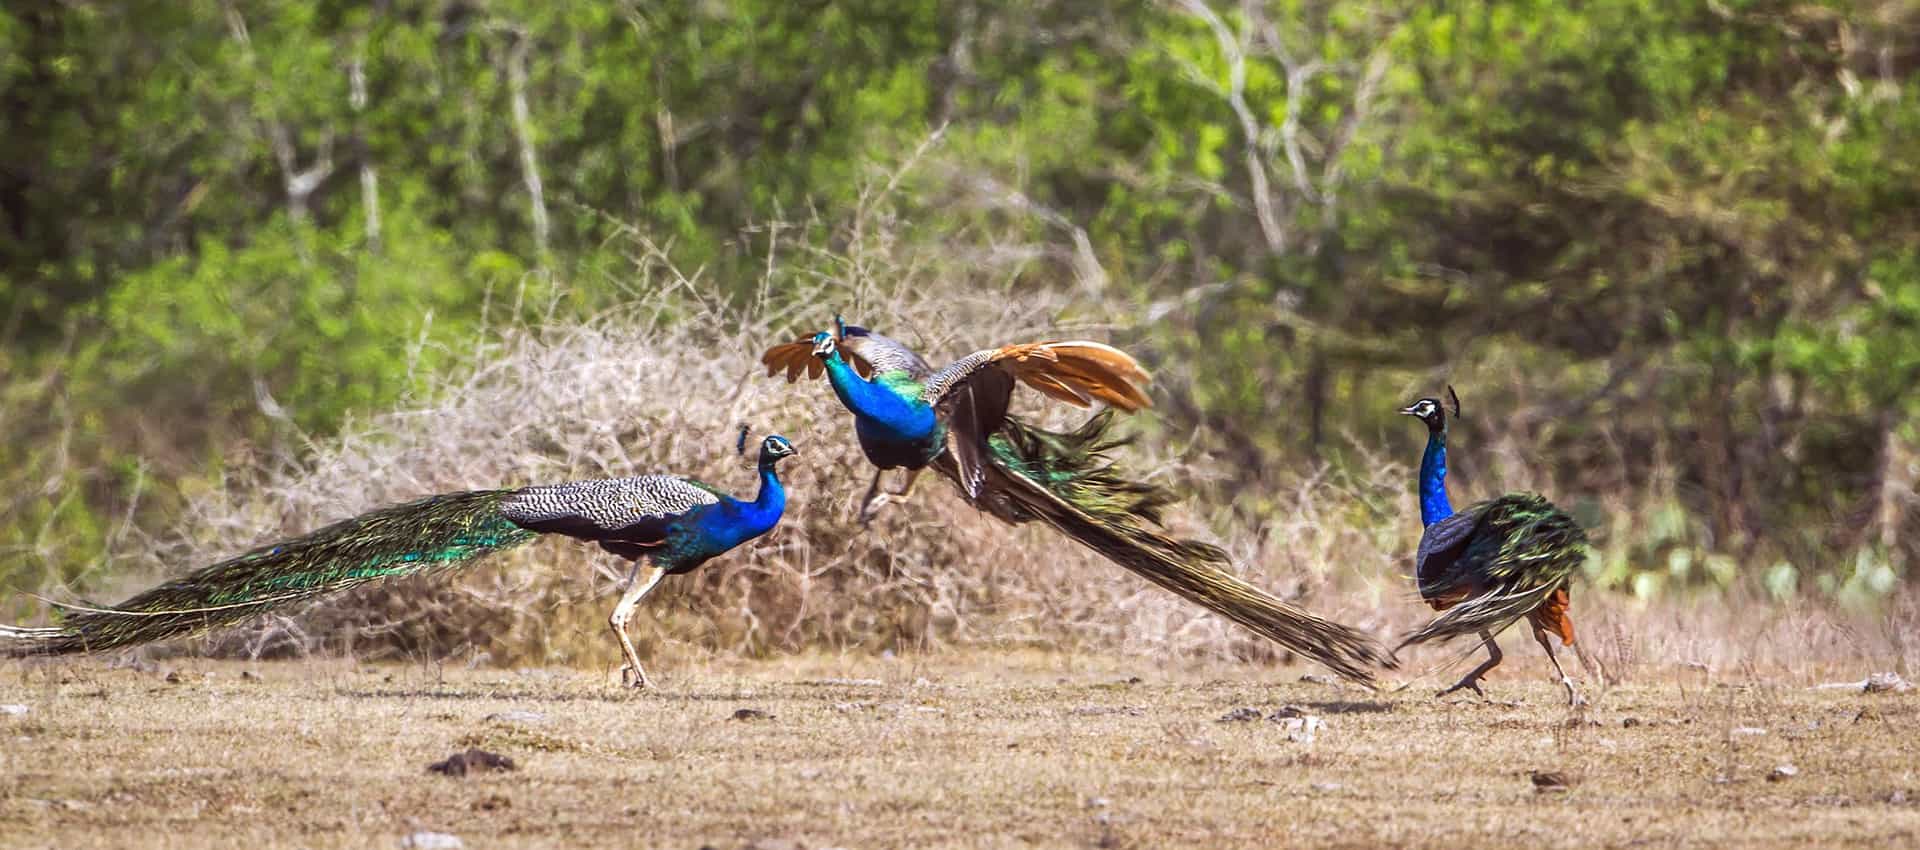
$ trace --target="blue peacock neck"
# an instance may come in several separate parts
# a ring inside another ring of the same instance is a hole
[[[1423,526],[1430,526],[1453,515],[1446,488],[1446,437],[1445,426],[1429,427],[1429,436],[1423,456],[1418,479],[1418,488]]]
[[[703,531],[698,543],[700,560],[726,551],[771,530],[782,518],[786,501],[784,489],[774,469],[774,459],[763,453],[759,463],[760,490],[752,501],[739,500],[729,497],[723,498],[718,510],[704,511],[696,522]]]
[[[762,531],[770,529],[782,516],[786,502],[785,490],[777,475],[774,458],[763,454],[759,464],[760,491],[751,505],[754,513],[767,524]]]
[[[878,375],[871,381],[861,378],[838,352],[834,351],[823,357],[830,383],[843,405],[867,426],[876,427],[885,438],[904,442],[919,441],[934,431],[938,421],[931,407],[895,388],[902,382],[881,380],[884,376]]]

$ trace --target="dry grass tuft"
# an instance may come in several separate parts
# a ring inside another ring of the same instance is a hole
[[[765,346],[825,327],[836,311],[907,341],[935,360],[1006,342],[1064,336],[1107,338],[1114,328],[1074,316],[1127,317],[1130,306],[1103,301],[1096,290],[1019,286],[1032,252],[920,244],[897,223],[864,214],[828,238],[769,227],[766,273],[751,296],[729,302],[643,237],[633,237],[632,300],[621,310],[584,322],[508,328],[479,341],[422,399],[290,455],[232,459],[229,484],[193,498],[179,538],[147,547],[150,569],[126,582],[127,591],[276,537],[292,536],[374,507],[441,492],[672,470],[745,494],[754,487],[749,463],[732,452],[739,423],[793,438],[801,456],[783,466],[792,493],[787,520],[775,533],[655,592],[631,628],[647,655],[787,653],[802,648],[916,650],[953,646],[1039,646],[1251,661],[1277,661],[1272,647],[1036,527],[1010,529],[969,508],[931,475],[908,503],[889,506],[869,531],[852,520],[871,472],[825,383],[795,386],[765,376],[756,359]],[[556,539],[473,566],[456,578],[387,583],[209,638],[205,650],[244,655],[331,652],[514,664],[611,664],[616,654],[603,625],[623,563],[591,546]],[[1278,508],[1249,512],[1236,493],[1210,493],[1214,461],[1182,452],[1180,435],[1159,434],[1128,452],[1131,469],[1197,494],[1175,528],[1226,546],[1253,583],[1387,638],[1429,617],[1406,576],[1417,532],[1408,466],[1351,439],[1361,473],[1267,470],[1262,496]],[[1776,607],[1742,593],[1648,604],[1586,590],[1575,592],[1575,622],[1615,683],[1656,667],[1860,659],[1913,671],[1915,606],[1909,597],[1890,613],[1840,614],[1825,606]],[[1489,446],[1500,487],[1554,489],[1512,445]],[[1413,674],[1465,657],[1463,643],[1408,657]],[[1508,637],[1510,667],[1545,666],[1517,632]],[[1022,395],[1027,410],[1063,423],[1083,414]],[[1606,506],[1609,519],[1628,516],[1631,506]]]
[[[632,629],[647,651],[703,650],[754,655],[802,648],[922,649],[945,645],[1086,644],[1146,652],[1271,659],[1267,646],[1037,527],[1012,529],[972,510],[931,475],[909,504],[890,506],[869,531],[852,520],[872,470],[855,445],[847,417],[824,383],[794,386],[764,375],[757,354],[767,346],[826,326],[836,309],[903,339],[936,359],[1003,342],[1066,335],[1103,338],[1106,328],[1065,320],[1073,301],[1056,291],[1009,287],[988,268],[960,287],[908,245],[855,232],[843,251],[799,250],[770,268],[758,294],[737,305],[708,296],[711,285],[677,268],[652,244],[636,238],[635,298],[621,310],[585,323],[510,328],[475,349],[420,402],[358,424],[302,453],[234,467],[232,483],[194,500],[180,540],[155,547],[156,575],[168,574],[372,508],[438,492],[673,470],[746,494],[754,487],[750,462],[733,454],[738,424],[789,436],[801,454],[782,466],[792,494],[786,522],[774,533],[655,593]],[[555,539],[468,569],[460,577],[387,583],[209,638],[214,653],[253,655],[342,650],[364,656],[465,657],[501,664],[610,662],[614,655],[603,621],[624,562],[575,541]],[[1324,569],[1308,565],[1294,542],[1226,541],[1257,564],[1251,577],[1289,597],[1311,597],[1322,589]],[[1142,451],[1134,468],[1163,476],[1188,466]],[[1067,420],[1084,413],[1047,410],[1029,398],[1030,411]],[[1335,529],[1303,511],[1287,523]]]

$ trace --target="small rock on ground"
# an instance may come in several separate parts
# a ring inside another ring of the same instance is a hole
[[[1318,732],[1325,728],[1325,723],[1318,716],[1308,715],[1303,717],[1290,718],[1279,720],[1287,731],[1288,739],[1294,743],[1313,744]]]
[[[512,771],[517,768],[512,758],[475,748],[471,748],[465,752],[456,754],[443,761],[432,764],[426,769],[431,772],[450,776],[463,776],[471,772]]]
[[[1826,683],[1814,686],[1815,690],[1853,690],[1865,693],[1902,693],[1912,690],[1912,684],[1896,673],[1890,672],[1873,673],[1860,681]]]
[[[1568,775],[1560,771],[1531,771],[1530,780],[1538,791],[1560,791],[1571,787],[1572,781]]]
[[[406,836],[401,840],[400,845],[403,850],[461,850],[465,845],[457,835],[427,831],[419,831]]]
[[[1869,693],[1892,692],[1905,692],[1912,689],[1913,685],[1896,673],[1889,672],[1875,673],[1868,677],[1863,687],[1863,691]]]
[[[1216,722],[1226,723],[1231,722],[1247,722],[1263,718],[1263,712],[1257,708],[1247,707],[1241,707],[1232,710],[1218,718]]]
[[[0,716],[20,716],[29,713],[29,706],[22,704],[6,704],[0,706]]]
[[[737,710],[731,715],[731,719],[741,721],[752,721],[772,719],[773,715],[763,710],[755,708],[742,708]]]
[[[1768,782],[1778,782],[1793,778],[1799,773],[1798,768],[1791,764],[1782,764],[1774,768],[1767,776]]]

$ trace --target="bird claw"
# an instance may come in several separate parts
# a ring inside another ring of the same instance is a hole
[[[643,669],[637,668],[632,665],[624,665],[621,670],[621,680],[622,686],[638,689],[649,690],[655,687]]]
[[[1588,705],[1588,701],[1582,696],[1577,693],[1570,677],[1561,677],[1560,684],[1566,688],[1569,700],[1568,704],[1570,708],[1576,708]]]
[[[1469,676],[1450,687],[1437,693],[1436,698],[1444,697],[1463,689],[1469,689],[1485,700],[1487,696],[1481,687],[1477,676]]]
[[[887,493],[879,493],[862,505],[857,519],[862,527],[870,527],[879,508],[890,501]]]

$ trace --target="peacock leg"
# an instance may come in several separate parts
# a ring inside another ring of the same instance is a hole
[[[909,469],[904,482],[899,489],[886,491],[886,496],[897,498],[904,498],[909,496],[923,469]]]
[[[863,526],[870,525],[874,515],[880,507],[897,499],[901,499],[909,495],[922,470],[918,469],[908,469],[904,483],[899,488],[880,491],[881,473],[877,472],[863,505],[860,517],[860,521]]]
[[[882,480],[885,473],[885,469],[876,469],[869,487],[862,499],[858,520],[862,526],[869,526],[873,517],[873,512],[884,499],[881,489]]]
[[[1462,689],[1469,689],[1485,699],[1486,695],[1478,683],[1482,676],[1502,662],[1503,654],[1490,631],[1483,630],[1479,632],[1490,657],[1452,686],[1438,693],[1436,697],[1443,697]]]
[[[1574,642],[1572,646],[1586,673],[1595,681],[1605,682],[1604,672],[1584,649],[1584,644]]]
[[[1545,651],[1555,671],[1559,677],[1558,681],[1566,688],[1569,699],[1569,706],[1579,705],[1581,701],[1576,692],[1571,678],[1565,674],[1550,643],[1548,630],[1535,625],[1533,632],[1535,638]]]
[[[625,630],[627,624],[638,603],[665,575],[665,570],[657,566],[643,566],[637,560],[628,579],[628,585],[609,618],[609,623],[621,647],[625,660],[625,665],[621,670],[622,685],[643,688],[652,688],[652,683],[646,674],[636,651]]]

